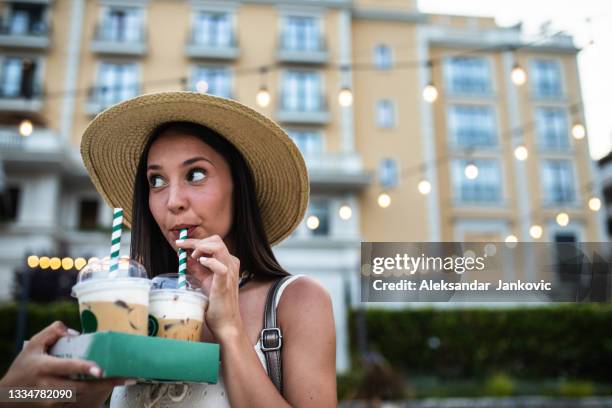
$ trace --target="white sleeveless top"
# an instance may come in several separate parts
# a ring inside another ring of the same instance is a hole
[[[213,407],[218,408],[230,407],[229,400],[225,387],[221,369],[217,384],[190,383],[186,384],[137,384],[130,386],[123,386],[115,387],[111,397],[110,408],[142,407],[149,408],[161,408],[170,407],[174,408]],[[277,307],[284,289],[292,282],[303,275],[294,275],[281,285],[276,300]],[[266,372],[267,368],[264,354],[261,349],[261,340],[260,338],[254,348]]]

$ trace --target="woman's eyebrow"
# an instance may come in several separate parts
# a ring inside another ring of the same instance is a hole
[[[212,161],[202,156],[198,156],[198,157],[191,158],[186,160],[182,163],[182,166],[187,166],[199,161],[206,161],[213,165]],[[152,164],[147,166],[147,170],[159,170],[163,167],[157,164]]]

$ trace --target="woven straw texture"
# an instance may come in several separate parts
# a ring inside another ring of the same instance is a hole
[[[209,95],[189,92],[166,92],[140,96],[113,106],[98,115],[85,130],[81,143],[81,154],[86,168],[97,190],[111,207],[120,207],[124,209],[124,224],[131,227],[133,187],[138,163],[148,137],[155,128],[164,123],[172,121],[188,121],[204,125],[214,130],[229,141],[241,152],[252,172],[255,183],[256,194],[268,240],[273,245],[283,240],[298,226],[306,211],[309,193],[308,175],[302,155],[288,136],[276,123],[250,108],[234,101]]]

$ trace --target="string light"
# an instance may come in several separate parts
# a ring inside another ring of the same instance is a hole
[[[432,188],[431,183],[427,180],[421,180],[418,185],[418,190],[422,195],[426,195],[430,193]]]
[[[391,202],[391,197],[386,193],[381,193],[378,197],[377,201],[379,206],[382,208],[386,208],[390,206]]]
[[[204,93],[208,92],[209,86],[209,84],[204,80],[198,80],[196,84],[196,91],[200,93]]]
[[[568,214],[564,212],[560,212],[556,217],[556,221],[558,225],[564,227],[568,225],[569,221],[569,216]]]
[[[63,269],[68,270],[72,269],[74,265],[74,261],[72,258],[66,257],[61,260],[61,264]]]
[[[505,243],[517,243],[518,241],[517,237],[515,235],[511,234],[505,238]]]
[[[572,133],[573,137],[577,140],[582,140],[586,135],[586,130],[583,124],[579,122],[576,122],[572,127]]]
[[[44,256],[39,259],[39,267],[43,269],[45,269],[49,268],[50,264],[50,260],[48,257]]]
[[[81,270],[87,263],[87,261],[83,258],[79,257],[74,260],[74,266],[77,270]]]
[[[517,160],[522,161],[526,160],[528,157],[528,152],[527,148],[523,145],[521,144],[516,147],[514,151],[514,154]]]
[[[351,218],[352,214],[352,210],[350,206],[345,204],[346,205],[342,205],[339,210],[339,214],[340,218],[344,220],[348,220]]]
[[[34,255],[32,255],[27,258],[27,265],[31,268],[35,268],[39,266],[39,257]]]
[[[437,100],[438,96],[438,91],[433,82],[429,82],[423,90],[423,98],[426,102],[431,103],[435,102]]]
[[[262,86],[259,90],[256,96],[256,100],[257,104],[261,107],[266,107],[270,104],[271,100],[271,96],[269,91],[268,90],[265,86]]]
[[[599,211],[601,208],[601,200],[597,197],[591,197],[588,202],[588,207],[589,205],[590,210],[595,211]]]
[[[61,268],[61,264],[62,264],[60,259],[56,257],[52,257],[54,258],[51,258],[49,263],[52,270],[57,270]]]
[[[537,225],[532,225],[529,230],[529,233],[532,238],[536,239],[540,239],[542,236],[543,232],[542,227],[536,224]]]
[[[314,215],[312,215],[308,217],[306,223],[307,227],[311,230],[315,230],[319,227],[320,223],[320,221],[318,217]]]
[[[30,120],[26,119],[25,119],[20,122],[19,129],[19,134],[24,137],[27,137],[31,135],[33,131],[33,124]]]
[[[464,170],[464,173],[466,177],[470,180],[474,180],[478,177],[479,171],[479,170],[475,163],[471,162],[466,165],[466,166]]]
[[[343,87],[340,91],[338,95],[338,101],[340,105],[344,107],[348,107],[352,105],[353,103],[353,94],[350,88],[346,87]]]

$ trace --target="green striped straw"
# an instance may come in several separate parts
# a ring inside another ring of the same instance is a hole
[[[111,244],[109,275],[113,277],[117,274],[118,266],[119,268],[120,245],[122,231],[123,213],[123,208],[114,208],[113,213]]]
[[[185,250],[179,247],[178,254],[178,279],[177,286],[179,289],[186,288],[186,278],[187,258],[187,254]],[[179,239],[182,240],[187,239],[187,229],[180,229]]]

